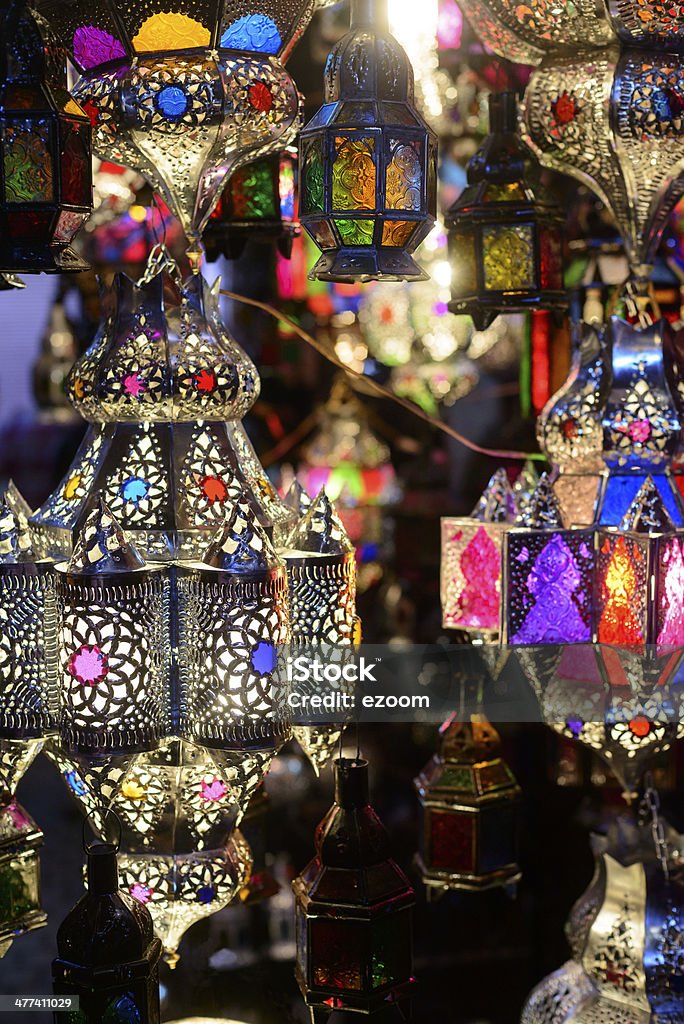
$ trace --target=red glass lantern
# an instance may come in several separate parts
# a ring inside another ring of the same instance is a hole
[[[296,977],[308,1006],[370,1013],[404,996],[412,983],[412,910],[415,896],[406,876],[391,858],[387,833],[368,801],[368,762],[340,758],[335,764],[335,803],[319,826],[316,835],[316,856],[293,883],[296,905],[297,948]]]
[[[70,245],[92,209],[91,125],[87,115],[66,90],[65,62],[63,55],[44,43],[41,31],[21,0],[12,0],[0,28],[1,51],[0,56],[0,272],[20,271],[26,273],[78,271],[88,266]]]

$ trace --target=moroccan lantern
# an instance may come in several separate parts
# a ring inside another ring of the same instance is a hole
[[[404,51],[387,30],[386,0],[352,0],[351,28],[329,55],[325,83],[325,102],[300,134],[301,222],[323,253],[310,274],[313,279],[345,282],[424,279],[425,275],[410,256],[432,227],[436,210],[436,138],[414,106],[412,67]]]
[[[529,154],[517,133],[517,99],[515,93],[507,92],[490,95],[490,133],[468,165],[468,185],[447,213],[445,221],[449,234],[452,300],[449,307],[453,313],[469,313],[478,329],[484,329],[501,313],[540,309],[563,310],[567,304],[563,287],[561,254],[563,215],[543,189],[528,183]]]
[[[441,748],[414,782],[423,810],[424,827],[422,851],[417,861],[429,896],[437,896],[449,890],[479,891],[499,886],[513,885],[520,879],[520,871],[517,864],[518,822],[517,810],[521,794],[513,773],[498,753],[499,739],[497,732],[483,716],[474,714],[468,722],[459,722],[453,716],[441,727]]]
[[[44,23],[39,27],[22,0],[12,0],[4,9],[0,29],[0,239],[0,272],[57,273],[87,269],[87,265],[70,244],[92,210],[91,126],[87,114],[66,90],[66,60],[43,35]]]
[[[367,1014],[403,996],[412,984],[412,909],[415,897],[408,880],[390,856],[389,836],[368,801],[368,762],[341,758],[335,762],[335,802],[316,832],[316,856],[293,882],[296,906],[297,949],[296,976],[307,1005],[324,1010],[346,1009]]]

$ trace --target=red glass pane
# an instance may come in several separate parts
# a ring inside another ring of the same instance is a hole
[[[312,921],[310,926],[311,942],[310,959],[313,966],[313,987],[334,990],[362,991],[364,987],[364,968],[367,962],[367,951],[369,926],[359,922],[319,918]]]
[[[474,871],[475,823],[474,816],[461,813],[436,811],[432,810],[430,814],[430,844],[429,867],[439,871],[465,871],[470,872]]]
[[[91,165],[88,142],[88,132],[86,126],[70,122],[62,123],[61,174],[61,202],[77,206],[91,206]]]
[[[556,229],[542,227],[540,231],[541,287],[545,289],[553,289],[558,290],[563,288],[562,273],[561,242],[560,232]]]
[[[51,232],[54,215],[53,211],[33,211],[24,210],[8,213],[6,217],[8,235],[13,244],[47,245],[52,241]]]

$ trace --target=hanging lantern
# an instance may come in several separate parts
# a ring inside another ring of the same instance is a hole
[[[0,31],[1,50],[0,65],[0,272],[57,273],[87,269],[87,265],[70,244],[92,210],[91,128],[87,114],[66,91],[66,70],[63,55],[42,39],[41,31],[22,0],[13,0],[4,9]]]
[[[203,240],[209,262],[222,255],[229,259],[239,258],[249,240],[276,244],[279,253],[286,259],[290,258],[294,239],[300,233],[296,218],[296,151],[285,151],[260,158],[234,171],[227,183],[203,233]]]
[[[162,943],[155,937],[151,917],[147,909],[120,889],[116,845],[98,841],[87,846],[87,892],[71,910],[60,926],[57,935],[58,957],[52,964],[53,990],[56,996],[79,996],[79,1009],[71,1016],[81,1024],[100,1024],[129,1021],[138,1024],[160,1024],[158,967]]]
[[[167,620],[170,581],[164,569],[146,565],[124,535],[107,506],[100,500],[85,525],[69,562],[56,565],[57,586],[60,692],[59,731],[62,745],[79,754],[101,756],[136,753],[154,746],[170,727],[171,713],[169,698],[169,647]]]
[[[368,801],[368,763],[341,758],[335,762],[335,803],[319,826],[316,835],[316,856],[292,884],[296,903],[297,939],[296,977],[307,1005],[323,1010],[347,1009],[367,1013],[403,997],[412,984],[412,910],[415,895],[406,877],[391,858],[388,835]]]
[[[470,517],[443,517],[441,521],[441,590],[442,620],[444,628],[461,630],[480,636],[492,637],[499,634],[501,623],[501,557],[504,535],[516,520],[516,503],[503,467],[494,474]]]
[[[505,593],[503,620],[504,637],[509,644],[515,645],[591,643],[592,638],[592,597],[594,570],[593,533],[591,529],[568,530],[564,528],[561,511],[548,476],[544,474],[540,479],[534,498],[523,519],[521,527],[508,532],[504,539]]]
[[[309,276],[314,279],[343,282],[424,279],[424,274],[410,256],[432,227],[436,210],[436,138],[414,106],[412,69],[405,53],[387,29],[386,0],[353,0],[350,32],[338,43],[328,59],[325,83],[325,103],[300,134],[301,222],[323,253]]]
[[[449,234],[449,250],[452,269],[450,308],[452,312],[470,314],[478,330],[486,329],[499,313],[541,309],[564,310],[567,304],[562,279],[562,239],[563,215],[540,186],[531,187],[526,181],[530,156],[517,134],[517,98],[514,92],[490,94],[490,133],[468,165],[468,186],[447,213],[445,221]]]
[[[476,715],[468,722],[458,722],[452,717],[441,728],[441,748],[414,783],[424,812],[423,849],[418,861],[424,884],[428,887],[428,896],[452,890],[482,891],[493,887],[513,885],[521,878],[517,862],[518,840],[518,808],[521,792],[509,767],[498,754],[499,736],[484,716]]]

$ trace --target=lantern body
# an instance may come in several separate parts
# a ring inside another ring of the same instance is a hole
[[[30,273],[87,270],[87,266],[71,246],[71,242],[92,210],[91,128],[87,114],[66,90],[65,70],[51,44],[44,43],[40,30],[24,4],[17,1],[5,8],[2,30],[3,53],[0,86],[0,271]]]
[[[14,799],[0,807],[0,957],[5,954],[16,936],[45,925],[47,918],[41,906],[39,850],[43,839],[42,833],[27,813]]]
[[[563,309],[567,303],[563,288],[561,251],[563,217],[547,196],[525,184],[527,153],[517,135],[517,101],[514,93],[499,93],[490,96],[490,134],[468,166],[468,186],[450,209],[445,219],[449,234],[452,300],[449,307],[453,313],[468,313],[479,330],[487,327],[500,312],[522,311],[530,308]]]
[[[337,760],[336,802],[316,833],[318,854],[293,883],[296,906],[297,954],[295,975],[308,1005],[353,1010],[368,1013],[401,996],[412,982],[412,947],[411,932],[414,895],[407,879],[389,856],[386,832],[367,802],[367,798],[367,763]]]
[[[512,773],[503,759],[497,755],[498,735],[489,723],[479,718],[467,723],[444,723],[441,753],[435,755],[415,782],[423,812],[423,846],[419,861],[422,878],[430,893],[436,894],[453,889],[479,891],[498,886],[514,884],[521,877],[517,862],[518,836],[518,808],[521,792]]]
[[[301,222],[323,253],[309,276],[330,281],[406,280],[425,277],[409,255],[431,230],[436,210],[436,138],[414,106],[412,69],[404,51],[387,31],[378,7],[376,26],[373,5],[361,0],[354,0],[351,30],[337,45],[328,59],[325,83],[325,103],[300,133]]]

